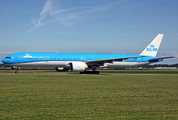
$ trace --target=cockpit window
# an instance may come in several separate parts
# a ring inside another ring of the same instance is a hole
[[[11,57],[4,57],[7,59],[11,59]]]

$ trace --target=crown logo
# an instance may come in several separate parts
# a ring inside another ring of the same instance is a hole
[[[156,46],[152,44],[153,45],[148,45],[151,47],[149,48],[154,48]]]
[[[25,54],[27,55],[23,57],[26,58],[30,58],[33,57],[29,55],[31,54]]]

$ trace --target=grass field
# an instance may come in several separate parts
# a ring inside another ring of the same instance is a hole
[[[156,119],[160,120],[165,119],[178,119],[178,75],[175,74],[167,75],[162,74],[158,75],[89,75],[81,75],[77,74],[71,75],[51,75],[25,74],[9,74],[5,75],[0,73],[0,119],[93,119],[109,119],[134,119],[138,120],[143,119]]]

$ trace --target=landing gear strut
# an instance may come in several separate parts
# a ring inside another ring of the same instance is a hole
[[[21,67],[13,66],[10,68],[16,70],[15,73],[18,74],[20,72],[18,71],[20,68]]]

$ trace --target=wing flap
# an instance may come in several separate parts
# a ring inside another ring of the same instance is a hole
[[[117,58],[103,59],[96,60],[86,61],[87,64],[92,64],[99,65],[103,65],[105,63],[113,63],[113,61],[121,61],[126,60],[132,58],[138,58],[143,56],[133,56],[131,57]]]

